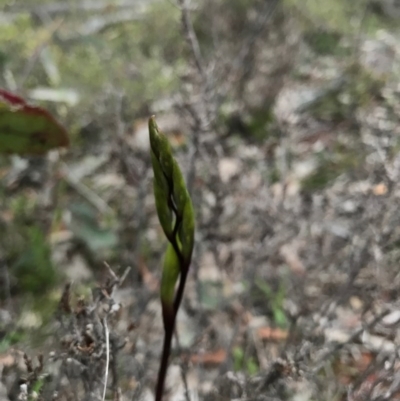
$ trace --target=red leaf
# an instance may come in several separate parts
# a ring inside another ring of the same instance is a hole
[[[0,88],[0,96],[5,100],[11,104],[14,105],[26,105],[26,103],[24,99],[12,93]]]
[[[69,144],[68,134],[62,125],[46,110],[40,107],[27,104],[24,99],[10,92],[0,89],[0,153],[6,153],[29,154],[43,154],[54,148],[61,147],[67,147]]]

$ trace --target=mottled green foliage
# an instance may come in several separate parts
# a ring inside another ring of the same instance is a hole
[[[302,190],[307,193],[324,189],[325,187],[342,174],[349,174],[354,172],[363,165],[364,157],[364,153],[362,149],[348,149],[340,146],[336,146],[333,152],[321,152],[318,156],[318,165],[315,171],[301,181]]]
[[[388,24],[388,21],[375,13],[371,12],[365,12],[370,2],[369,0],[358,0],[354,1],[340,0],[333,1],[321,0],[283,0],[288,11],[295,12],[296,18],[302,21],[304,27],[314,26],[323,27],[328,30],[333,30],[339,33],[346,34],[352,34],[357,35],[359,32],[360,24],[362,24],[364,31],[371,33],[375,32]]]
[[[98,211],[86,202],[73,202],[67,207],[71,214],[69,225],[69,227],[75,237],[80,243],[85,245],[92,255],[96,255],[96,259],[100,260],[103,258],[108,260],[111,256],[113,251],[118,245],[118,237],[116,231],[116,225],[111,216],[104,216],[100,221]],[[108,221],[104,218],[108,217]]]
[[[317,29],[311,29],[304,34],[304,38],[307,44],[318,54],[324,55],[335,54],[340,54],[340,42],[341,36],[339,33],[335,32]]]
[[[339,122],[351,118],[355,111],[359,108],[367,107],[379,97],[382,89],[385,84],[385,77],[374,76],[373,73],[367,70],[357,63],[352,63],[346,70],[347,84],[335,91],[327,91],[326,95],[322,97],[317,103],[310,108],[312,115],[318,119],[331,122],[334,121]]]
[[[0,344],[0,352],[2,353],[6,352],[9,348],[16,344],[17,344],[23,340],[25,336],[25,333],[20,330],[14,330],[7,332],[7,334],[1,339]]]
[[[249,375],[254,375],[258,373],[259,369],[259,367],[254,357],[252,356],[246,356],[244,351],[243,348],[237,346],[233,348],[232,353],[233,357],[234,369],[236,372],[245,370]]]
[[[12,266],[12,270],[18,278],[19,287],[25,292],[36,294],[42,294],[53,287],[57,280],[57,273],[51,261],[51,251],[44,235],[38,227],[34,226],[26,228],[24,234],[25,244],[25,248],[19,255]]]
[[[255,283],[257,288],[261,291],[263,295],[269,304],[273,317],[275,324],[280,327],[285,328],[288,326],[288,321],[284,310],[283,303],[285,299],[286,295],[285,288],[283,283],[279,283],[279,287],[274,291],[269,284],[265,281],[257,278]]]

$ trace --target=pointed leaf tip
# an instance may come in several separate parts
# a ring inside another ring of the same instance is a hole
[[[159,131],[158,126],[156,122],[155,115],[154,115],[149,118],[149,130],[151,134],[157,134]]]

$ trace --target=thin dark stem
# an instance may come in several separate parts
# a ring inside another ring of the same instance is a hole
[[[186,361],[182,361],[180,365],[181,367],[181,377],[184,385],[186,401],[191,401],[190,397],[188,384],[187,377],[188,362]],[[175,327],[174,333],[179,354],[181,355],[182,353],[182,349],[179,338],[178,332]]]
[[[167,371],[169,357],[171,352],[172,340],[175,327],[176,319],[180,304],[183,297],[184,290],[189,267],[183,264],[183,258],[176,241],[176,237],[174,234],[174,240],[172,242],[179,259],[181,267],[181,271],[178,289],[174,301],[172,310],[164,304],[162,305],[163,311],[163,320],[165,332],[162,357],[158,376],[155,401],[162,401],[162,398]]]
[[[165,313],[164,316],[165,336],[164,338],[163,351],[158,376],[155,401],[162,401],[162,399],[167,371],[169,358],[171,351],[172,341],[174,330],[176,317],[176,313]]]
[[[179,283],[177,292],[174,301],[174,311],[175,317],[176,317],[182,300],[187,277],[189,268],[189,266],[182,268]]]
[[[182,223],[182,217],[178,212],[176,205],[173,200],[172,195],[168,200],[168,205],[175,215],[176,219],[172,235],[167,237],[170,243],[171,243],[178,257],[180,268],[180,278],[177,292],[172,305],[166,305],[164,302],[162,306],[163,317],[163,321],[165,333],[163,349],[157,383],[155,401],[162,401],[162,397],[167,373],[168,363],[171,350],[173,334],[175,330],[175,324],[177,315],[184,291],[185,285],[190,263],[186,263],[183,256],[177,240],[178,231]]]
[[[163,304],[163,320],[165,332],[162,357],[157,381],[156,394],[155,401],[162,401],[164,386],[167,372],[169,356],[170,356],[172,343],[173,334],[175,329],[176,318],[183,295],[187,276],[189,268],[189,266],[183,266],[181,273],[178,289],[174,302],[172,311]]]
[[[179,0],[179,4],[181,8],[182,13],[181,18],[185,36],[193,55],[193,59],[196,65],[196,67],[202,77],[205,78],[206,75],[199,43],[196,36],[192,22],[189,15],[189,11],[185,0]]]

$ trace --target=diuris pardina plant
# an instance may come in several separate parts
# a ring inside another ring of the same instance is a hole
[[[154,116],[149,119],[149,129],[152,165],[154,174],[153,186],[157,212],[160,223],[168,242],[167,249],[165,253],[160,290],[163,321],[165,335],[156,390],[156,401],[161,401],[163,393],[175,324],[177,315],[182,299],[193,250],[195,225],[194,212],[191,199],[189,194],[181,171],[177,162],[172,155],[171,147],[167,138],[158,128]]]
[[[174,158],[167,137],[159,131],[154,116],[149,119],[149,128],[152,164],[154,175],[154,193],[158,217],[168,242],[163,265],[160,293],[165,334],[156,391],[156,401],[161,401],[163,393],[175,324],[177,315],[182,299],[193,250],[195,225],[192,202],[178,164]],[[24,155],[31,154],[44,154],[51,149],[69,146],[68,133],[45,109],[30,105],[23,99],[16,95],[0,88],[0,153],[12,153]]]

